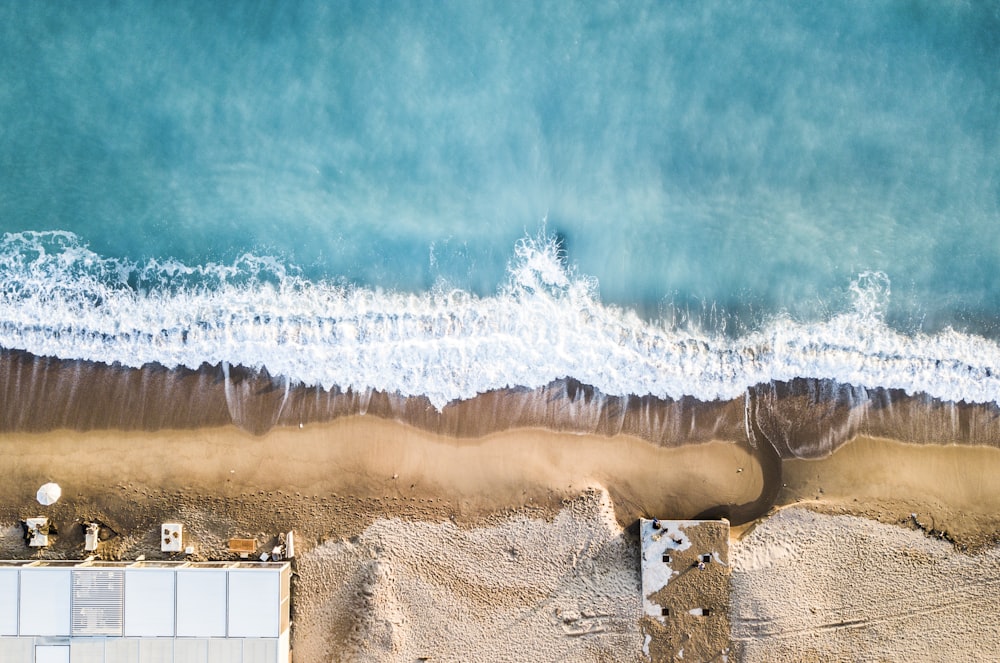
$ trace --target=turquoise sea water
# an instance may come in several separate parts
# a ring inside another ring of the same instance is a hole
[[[808,376],[920,392],[951,400],[996,401],[1000,396],[1000,180],[1000,2],[867,2],[482,3],[178,3],[90,4],[10,3],[0,6],[0,267],[0,347],[129,365],[237,362],[302,382],[430,394],[436,404],[507,384],[533,386],[568,375],[613,393],[730,397],[756,381]]]

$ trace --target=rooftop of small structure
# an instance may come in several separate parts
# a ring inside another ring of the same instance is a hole
[[[671,661],[682,656],[696,660],[710,660],[727,655],[729,646],[728,602],[729,598],[729,522],[725,520],[665,520],[641,519],[640,523],[641,563],[643,603],[643,629],[646,635],[644,652],[651,661]]]

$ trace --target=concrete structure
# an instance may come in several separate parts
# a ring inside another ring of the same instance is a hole
[[[49,522],[47,517],[36,517],[26,519],[25,523],[28,530],[28,543],[29,547],[45,547],[49,545],[49,539],[48,535],[49,527]]]
[[[85,543],[84,550],[87,552],[95,552],[100,541],[100,525],[97,523],[87,523],[85,529]]]
[[[713,660],[728,653],[729,639],[728,607],[730,570],[728,561],[729,521],[664,520],[660,521],[642,519],[640,523],[642,588],[645,638],[644,653],[654,661],[670,661],[683,658],[694,660]]]
[[[288,563],[226,562],[121,562],[35,561],[0,561],[0,662],[11,663],[289,663],[290,567]]]
[[[161,552],[179,552],[184,549],[183,540],[183,525],[179,523],[164,523],[161,528]]]

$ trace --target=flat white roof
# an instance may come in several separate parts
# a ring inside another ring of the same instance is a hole
[[[182,637],[225,637],[227,629],[227,581],[228,573],[224,570],[207,569],[197,570],[182,569],[176,572],[176,635]]]
[[[287,635],[288,625],[290,565],[286,562],[224,562],[192,563],[138,562],[134,563],[39,561],[0,561],[0,641],[6,637],[35,637],[184,638],[204,639],[206,648],[213,639],[280,638]],[[237,645],[211,644],[223,661],[233,658],[224,652],[237,649]],[[195,651],[192,661],[201,658]]]
[[[250,569],[231,571],[228,576],[229,585],[228,598],[228,632],[231,637],[277,637],[279,633],[281,601],[280,590],[280,576],[276,574],[265,574],[257,573]]]
[[[286,634],[280,639],[196,639],[150,638],[146,639],[80,638],[69,639],[69,644],[50,645],[45,639],[26,638],[0,638],[0,660],[4,663],[36,663],[43,661],[65,663],[289,663],[289,646]]]
[[[124,571],[125,577],[124,608],[124,635],[134,637],[165,637],[174,635],[175,599],[176,574],[170,569],[146,568],[126,568]]]
[[[16,635],[18,631],[18,596],[19,574],[16,568],[0,567],[0,636]]]
[[[19,634],[37,636],[61,636],[70,634],[72,585],[72,570],[64,568],[26,567],[20,570],[19,605]]]

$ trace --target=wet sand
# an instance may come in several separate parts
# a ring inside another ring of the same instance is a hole
[[[955,541],[965,548],[975,548],[994,544],[1000,534],[1000,448],[951,445],[916,445],[879,438],[861,436],[842,446],[830,456],[820,460],[788,460],[783,463],[783,487],[778,496],[778,505],[801,505],[831,513],[851,513],[890,523],[911,524],[911,513],[916,513],[918,522],[936,536]]]
[[[800,378],[748,386],[745,394],[730,400],[702,401],[689,397],[673,398],[606,394],[569,376],[534,388],[513,387],[494,390],[436,409],[427,398],[365,389],[308,387],[244,367],[206,364],[194,370],[149,364],[139,369],[47,357],[0,349],[0,433],[109,430],[137,431],[192,430],[233,426],[260,436],[272,430],[328,423],[345,417],[366,416],[404,423],[451,438],[477,439],[499,432],[530,428],[610,437],[624,435],[640,438],[659,446],[675,447],[718,440],[747,444],[751,429],[758,448],[772,447],[779,458],[823,458],[857,436],[879,437],[920,444],[957,444],[1000,448],[1000,405],[943,402],[923,394]]]
[[[64,487],[64,495],[87,497],[125,485],[142,486],[147,489],[230,498],[259,491],[319,496],[345,494],[365,498],[414,498],[448,503],[455,517],[468,518],[534,503],[556,504],[594,484],[606,487],[614,498],[621,522],[628,523],[640,515],[671,512],[687,518],[710,508],[754,501],[763,489],[761,468],[747,448],[720,441],[667,449],[630,436],[601,437],[527,429],[497,433],[478,439],[454,439],[373,417],[349,417],[327,424],[275,430],[265,436],[254,436],[233,427],[152,433],[107,431],[9,434],[0,439],[0,449],[9,481],[0,486],[0,503],[27,507],[39,482],[54,480]]]

